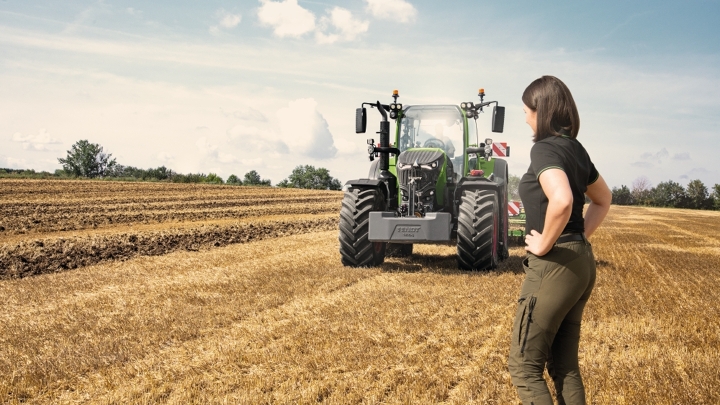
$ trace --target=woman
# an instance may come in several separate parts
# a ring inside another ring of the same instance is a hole
[[[570,92],[563,82],[553,76],[544,76],[530,83],[522,95],[527,122],[534,134],[529,171],[520,180],[519,191],[526,213],[526,257],[523,262],[526,275],[521,292],[513,330],[508,369],[524,405],[552,405],[553,401],[543,377],[545,366],[554,381],[559,404],[585,404],[585,394],[578,364],[578,350],[582,313],[595,283],[595,263],[591,246],[587,239],[599,226],[607,214],[611,200],[611,192],[597,171],[583,146],[576,140],[580,123],[576,105]],[[583,217],[585,194],[592,200]]]

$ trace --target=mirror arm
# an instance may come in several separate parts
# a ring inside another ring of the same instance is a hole
[[[484,102],[474,106],[477,108],[481,108],[489,105],[494,103],[495,104],[497,105],[498,103],[498,101],[490,101],[488,102]]]

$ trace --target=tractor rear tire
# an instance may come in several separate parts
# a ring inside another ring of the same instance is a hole
[[[369,230],[369,212],[374,211],[385,211],[384,195],[378,189],[350,189],[345,192],[340,213],[339,236],[341,260],[343,265],[353,267],[371,267],[381,265],[384,261],[387,242],[372,242],[368,240]]]
[[[498,243],[498,200],[496,194],[490,191],[478,190],[464,190],[461,195],[461,200],[459,208],[457,239],[457,259],[459,268],[465,270],[486,270],[496,268],[499,260]]]
[[[412,255],[413,249],[413,244],[388,243],[386,253],[386,257],[408,257]]]

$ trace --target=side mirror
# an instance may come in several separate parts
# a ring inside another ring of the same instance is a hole
[[[496,106],[493,108],[492,127],[492,132],[496,132],[501,133],[503,132],[504,125],[505,107],[500,106]]]
[[[357,108],[356,111],[356,133],[365,133],[367,124],[366,108],[362,107],[364,108]]]

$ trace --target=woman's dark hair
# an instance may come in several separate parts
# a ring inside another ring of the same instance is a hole
[[[565,134],[575,139],[579,131],[580,123],[579,115],[573,97],[566,85],[560,80],[553,76],[543,76],[531,83],[525,90],[522,96],[523,103],[537,113],[537,123],[536,132],[532,141],[536,142],[551,136]]]

